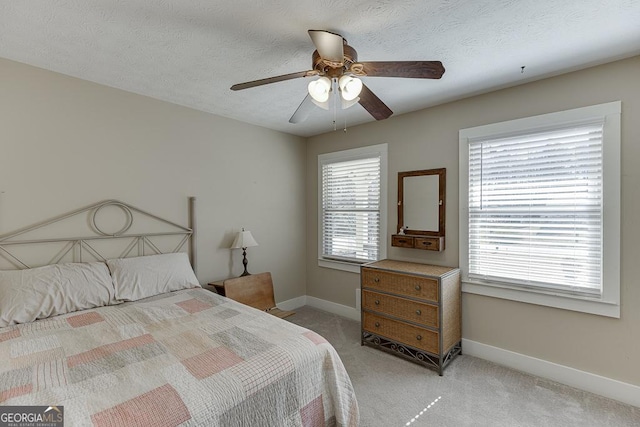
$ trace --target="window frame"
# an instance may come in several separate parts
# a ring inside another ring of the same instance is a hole
[[[587,313],[616,318],[620,318],[620,235],[621,213],[621,101],[607,103],[464,129],[459,130],[459,175],[460,183],[459,204],[460,208],[459,227],[459,262],[462,273],[462,292],[464,292]],[[551,129],[585,121],[591,119],[604,119],[603,136],[603,179],[602,272],[602,293],[600,297],[571,294],[551,290],[531,289],[517,285],[472,279],[468,277],[469,250],[469,143],[480,138],[492,138],[529,131],[534,132],[544,129]]]
[[[344,161],[362,159],[375,156],[380,156],[380,223],[378,240],[379,242],[378,254],[380,259],[385,259],[387,255],[387,195],[388,193],[387,174],[388,143],[368,146],[321,154],[318,155],[317,171],[318,175],[318,244],[317,248],[318,266],[356,273],[359,273],[361,265],[372,261],[354,261],[330,259],[323,256],[323,206],[322,202],[323,196],[322,165],[328,163],[335,163]]]

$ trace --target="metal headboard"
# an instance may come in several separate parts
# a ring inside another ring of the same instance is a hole
[[[47,264],[55,264],[60,262],[71,252],[75,261],[82,262],[90,256],[93,260],[106,261],[107,257],[103,256],[94,246],[93,242],[111,239],[132,239],[119,256],[113,256],[108,258],[124,258],[134,253],[139,256],[150,252],[157,254],[182,251],[186,243],[189,242],[188,251],[190,262],[195,272],[196,268],[196,237],[195,197],[189,197],[189,226],[185,227],[117,200],[106,200],[44,221],[0,236],[0,256],[19,269],[31,268],[24,259],[15,253],[15,247],[21,245],[34,245],[48,243],[61,243],[65,244]],[[84,213],[88,213],[90,230],[95,234],[81,237],[70,237],[33,239],[19,238],[25,234],[39,230],[58,222]],[[122,210],[126,219],[125,225],[118,231],[111,233],[104,232],[100,227],[97,220],[98,211],[108,206],[114,206]],[[160,222],[168,230],[146,233],[128,233],[136,218],[141,216]],[[150,239],[162,236],[183,236],[176,247],[170,251],[161,251]]]

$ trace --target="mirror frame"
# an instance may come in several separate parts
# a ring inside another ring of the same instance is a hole
[[[438,175],[439,179],[439,198],[438,221],[439,227],[438,231],[433,231],[410,229],[404,230],[404,234],[408,235],[429,236],[436,236],[445,237],[446,189],[446,168],[440,168],[438,169],[418,170],[414,171],[398,172],[398,217],[397,232],[398,234],[404,225],[404,179],[411,177],[431,175]]]

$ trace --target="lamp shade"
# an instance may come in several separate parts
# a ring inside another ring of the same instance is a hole
[[[230,249],[253,247],[258,245],[258,244],[252,235],[250,231],[245,231],[243,228],[237,235]]]

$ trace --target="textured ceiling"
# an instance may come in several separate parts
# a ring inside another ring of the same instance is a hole
[[[57,72],[288,133],[308,136],[333,130],[334,113],[340,128],[373,120],[360,105],[335,112],[315,108],[306,122],[293,125],[287,122],[306,94],[307,79],[303,78],[235,92],[229,91],[231,84],[310,69],[313,47],[307,29],[322,29],[340,33],[358,52],[360,61],[441,60],[447,70],[441,80],[429,80],[365,77],[364,81],[397,115],[467,96],[629,56],[640,54],[640,0],[424,0],[418,1],[322,0],[230,1],[208,0],[175,1],[163,0],[0,0],[0,56]]]

